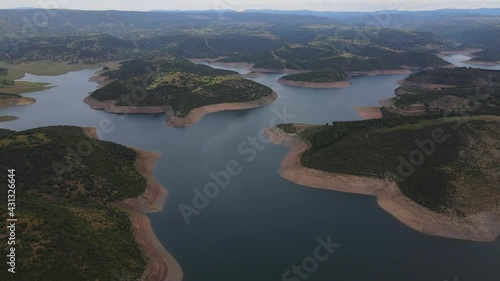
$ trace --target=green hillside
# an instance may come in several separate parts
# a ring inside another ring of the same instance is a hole
[[[59,126],[33,129],[19,132],[0,130],[0,158],[9,160],[0,162],[1,169],[5,172],[0,175],[1,182],[7,182],[7,170],[15,168],[16,192],[16,206],[18,251],[16,280],[114,280],[113,270],[132,280],[137,280],[143,273],[145,266],[145,260],[132,234],[130,220],[127,214],[113,207],[112,203],[128,198],[136,198],[145,191],[146,180],[135,170],[134,165],[137,156],[135,151],[117,144],[89,139],[80,128]],[[7,233],[4,226],[0,233],[3,242]],[[2,220],[6,222],[7,214],[5,208],[1,213]],[[1,262],[6,265],[6,255],[2,255]],[[7,185],[3,185],[6,194]]]

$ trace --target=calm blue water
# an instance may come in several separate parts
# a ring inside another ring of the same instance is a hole
[[[352,106],[377,105],[378,100],[391,97],[402,75],[393,75],[356,78],[350,88],[330,90],[313,90],[283,86],[275,82],[281,75],[267,75],[253,80],[271,87],[279,94],[279,99],[270,105],[252,110],[215,113],[204,117],[199,123],[187,128],[166,128],[164,114],[144,115],[115,115],[89,109],[81,100],[97,86],[88,80],[95,70],[86,70],[55,77],[40,77],[28,75],[22,80],[51,82],[58,87],[26,95],[38,99],[35,105],[0,110],[0,114],[20,116],[19,120],[0,124],[0,127],[18,130],[49,125],[74,125],[101,128],[100,136],[104,139],[135,147],[162,152],[162,157],[156,167],[156,177],[169,189],[169,196],[163,211],[150,216],[156,235],[183,268],[186,281],[268,281],[282,280],[282,275],[294,265],[301,265],[305,258],[312,256],[318,244],[317,239],[330,237],[332,242],[339,243],[340,247],[307,276],[307,280],[329,281],[334,280],[416,280],[452,280],[456,277],[461,281],[500,280],[500,241],[489,243],[478,243],[427,236],[408,228],[378,207],[375,199],[371,197],[307,188],[289,182],[281,178],[277,171],[288,149],[259,141],[259,132],[273,123],[279,116],[289,122],[322,124],[338,120],[360,120]],[[214,181],[209,174],[227,170],[227,163],[235,164],[240,173],[230,177],[230,183],[198,213],[189,217],[190,223],[186,223],[178,208],[180,204],[193,205],[194,189],[203,190],[204,186]],[[306,276],[290,275],[288,280],[306,280]],[[256,139],[255,147],[249,143]]]

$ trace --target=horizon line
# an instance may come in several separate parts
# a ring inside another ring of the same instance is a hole
[[[100,9],[51,9],[31,7],[2,8],[0,10],[16,10],[20,11],[37,10],[50,10],[73,11],[85,11],[92,12],[107,11],[130,12],[141,12],[145,13],[150,12],[222,12],[253,12],[266,11],[289,12],[307,12],[330,13],[365,13],[388,12],[386,11],[395,12],[432,12],[452,10],[461,11],[467,11],[490,10],[500,9],[500,5],[499,7],[463,8],[444,8],[424,10],[406,10],[392,9],[363,11],[361,10],[321,10],[299,9],[260,9],[256,8],[240,10],[230,9],[172,9],[144,10],[129,10],[107,9],[98,10]]]

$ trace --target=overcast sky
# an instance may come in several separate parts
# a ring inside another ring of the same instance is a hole
[[[30,7],[41,8],[79,9],[90,10],[139,10],[143,11],[154,10],[191,10],[224,9],[242,10],[249,9],[274,9],[287,10],[302,9],[328,11],[367,11],[393,9],[404,10],[429,10],[447,8],[500,8],[500,0],[473,1],[447,0],[330,0],[162,0],[87,0],[83,1],[79,0],[0,0],[0,8]]]

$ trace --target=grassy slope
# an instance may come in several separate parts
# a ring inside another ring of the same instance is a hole
[[[112,280],[115,272],[134,280],[140,278],[145,266],[145,260],[132,235],[130,221],[127,214],[110,206],[109,203],[139,196],[145,189],[145,180],[134,168],[136,154],[133,150],[113,143],[91,140],[84,135],[81,128],[73,127],[48,127],[18,132],[0,130],[0,158],[5,160],[0,163],[3,172],[0,176],[1,182],[7,182],[7,169],[16,169],[16,202],[18,250],[18,269],[17,280]],[[69,151],[89,151],[90,146],[92,151],[86,157]],[[56,175],[56,171],[65,171],[60,180]],[[1,217],[5,222],[6,210],[2,210]],[[6,235],[6,228],[2,228],[0,236]],[[6,264],[6,256],[2,255],[1,263]],[[4,195],[8,186],[4,185]]]
[[[300,135],[312,144],[312,148],[302,155],[302,164],[307,167],[338,173],[381,178],[398,176],[399,156],[408,159],[410,152],[419,149],[415,141],[429,139],[434,129],[442,129],[450,137],[442,144],[438,144],[434,153],[426,158],[423,165],[415,168],[415,172],[399,185],[403,193],[421,205],[432,210],[442,212],[450,212],[457,215],[468,215],[500,207],[500,191],[497,186],[499,174],[498,161],[500,130],[498,117],[475,117],[468,120],[458,119],[453,120],[435,119],[410,122],[388,129],[383,120],[341,123],[333,126],[315,126],[307,129]],[[462,122],[458,129],[454,127],[458,121]]]

